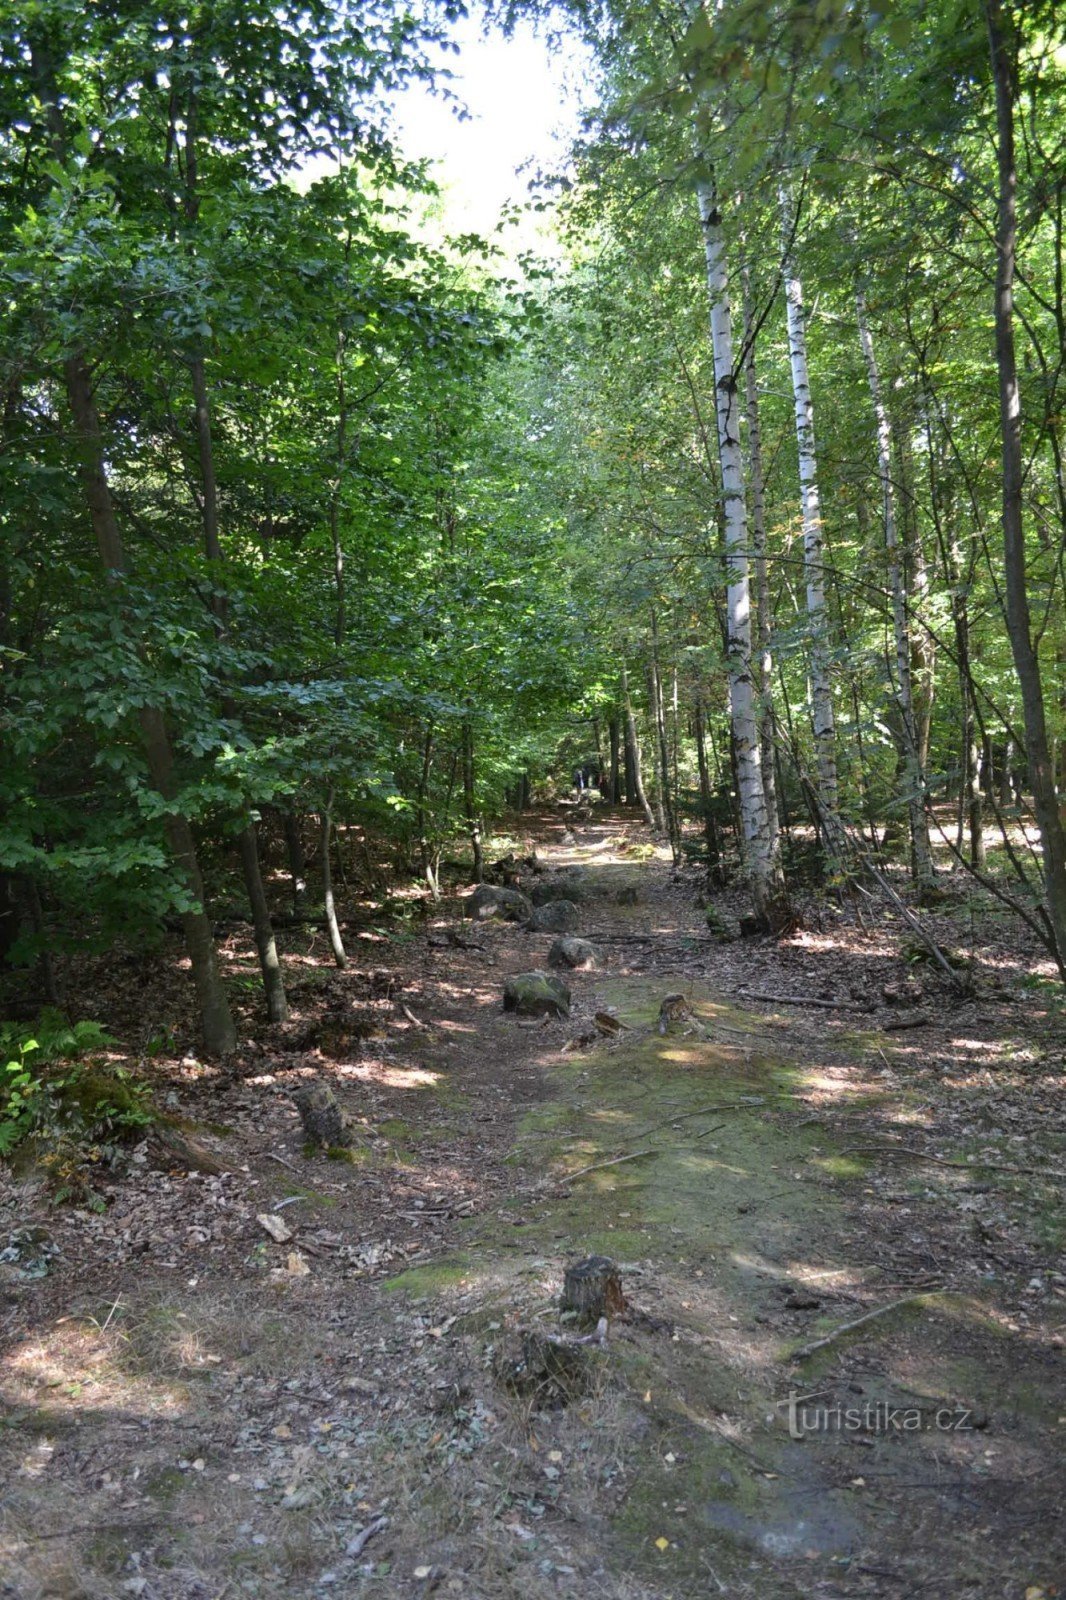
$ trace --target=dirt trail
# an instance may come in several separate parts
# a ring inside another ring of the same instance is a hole
[[[499,1009],[504,976],[544,963],[551,937],[491,923],[477,931],[483,949],[436,948],[445,920],[407,945],[374,944],[370,970],[334,975],[308,959],[303,1023],[245,1053],[241,1078],[227,1082],[188,1062],[173,1077],[183,1113],[212,1121],[226,1176],[142,1171],[101,1215],[42,1216],[60,1250],[48,1277],[7,1286],[0,1514],[0,1595],[201,1600],[254,1596],[662,1597],[1053,1596],[1066,1568],[1061,1520],[1064,1289],[1050,1188],[1028,1146],[1009,1144],[998,1169],[966,1166],[973,1147],[951,1141],[949,1062],[981,1031],[981,1012],[945,1015],[921,1036],[881,1031],[834,975],[835,1008],[735,1004],[740,987],[825,998],[820,946],[717,945],[692,894],[630,824],[608,816],[569,832],[557,816],[536,824],[538,849],[551,868],[579,866],[581,933],[600,945],[601,969],[574,975],[571,1019],[528,1028]],[[588,1391],[554,1408],[506,1389],[498,1368],[523,1329],[566,1334],[557,1299],[566,1261],[594,1252],[620,1262],[630,1307],[588,1357]],[[363,1125],[350,1161],[304,1156],[290,1092],[307,1075],[326,1078]],[[255,1218],[282,1218],[294,1238],[276,1245]],[[671,1031],[659,1031],[660,1003],[681,993]],[[606,1039],[591,1020],[606,1009],[624,1026]]]

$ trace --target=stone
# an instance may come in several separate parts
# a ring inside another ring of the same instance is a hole
[[[506,980],[503,993],[504,1010],[520,1016],[568,1016],[570,1009],[570,992],[568,986],[559,978],[540,969],[514,975]]]
[[[579,878],[567,874],[543,879],[532,886],[530,897],[535,907],[555,901],[566,900],[576,902],[584,898],[585,892],[584,886]]]
[[[338,1103],[332,1090],[325,1083],[313,1082],[301,1086],[294,1095],[294,1100],[302,1121],[306,1142],[325,1149],[344,1147],[352,1143],[352,1132],[347,1115]]]
[[[548,962],[550,967],[565,967],[577,970],[589,970],[595,968],[599,959],[598,951],[590,941],[580,938],[563,937],[555,939],[549,951]]]
[[[514,889],[482,883],[466,901],[466,912],[473,920],[485,920],[498,916],[505,920],[525,922],[531,916],[533,907],[526,895]]]
[[[533,910],[527,924],[528,930],[534,932],[573,933],[579,925],[579,908],[571,901],[563,899],[552,901],[537,907]]]

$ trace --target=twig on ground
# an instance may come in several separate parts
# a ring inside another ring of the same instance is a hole
[[[846,1323],[840,1325],[822,1338],[813,1341],[792,1352],[791,1359],[796,1360],[804,1359],[831,1344],[844,1335],[894,1311],[921,1301],[925,1296],[911,1294],[876,1308]]]
[[[418,1018],[404,1002],[397,1002],[398,1008],[402,1015],[411,1025],[420,1029],[429,1029],[432,1025]]]
[[[858,1002],[847,1000],[829,1000],[813,997],[782,994],[774,994],[752,991],[740,986],[737,992],[745,998],[757,1001],[829,1009],[863,1009]]]
[[[659,1153],[650,1149],[645,1149],[586,1166],[556,1179],[548,1180],[545,1184],[537,1187],[563,1187],[586,1175],[631,1161]]]
[[[891,1155],[903,1155],[960,1170],[995,1170],[1024,1175],[1036,1174],[1066,1180],[1066,1172],[1058,1169],[992,1161],[976,1158],[972,1162],[949,1159],[908,1146],[896,1145],[857,1145],[842,1148],[841,1153],[877,1153]]]

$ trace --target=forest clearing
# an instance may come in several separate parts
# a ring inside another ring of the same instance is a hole
[[[1064,1591],[1066,1043],[1066,14],[1057,0],[527,0],[197,0],[169,10],[137,0],[7,0],[0,18],[0,1595],[17,1600],[234,1600],[234,1596],[699,1597],[1053,1600]]]

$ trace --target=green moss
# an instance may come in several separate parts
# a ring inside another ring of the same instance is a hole
[[[869,1162],[851,1155],[837,1155],[816,1158],[813,1164],[832,1177],[844,1179],[862,1177],[869,1169]]]
[[[470,1270],[466,1258],[459,1257],[414,1267],[384,1281],[383,1287],[390,1292],[401,1292],[412,1297],[418,1297],[442,1292],[461,1285],[470,1278]]]

